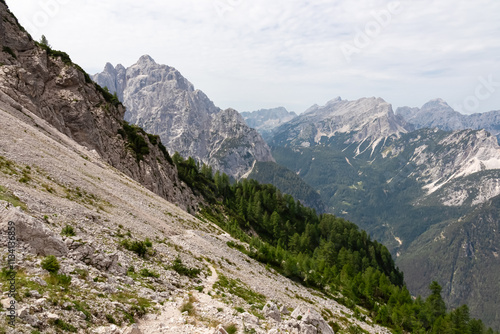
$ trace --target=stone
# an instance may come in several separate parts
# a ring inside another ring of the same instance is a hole
[[[301,304],[292,312],[291,316],[292,320],[288,323],[293,327],[298,326],[301,330],[308,331],[299,333],[310,334],[334,334],[334,332],[321,315],[320,313],[313,308],[305,304]],[[318,332],[311,332],[313,327]]]
[[[289,315],[290,313],[289,311],[285,305],[282,305],[280,309],[281,314],[284,315]]]
[[[123,333],[124,334],[143,334],[143,333],[139,328],[137,324],[133,324],[132,326],[126,329]]]
[[[281,320],[281,314],[276,304],[272,302],[267,302],[263,309],[263,311],[264,315],[268,318],[270,318],[278,322],[282,321]]]
[[[62,256],[68,254],[68,248],[62,240],[60,236],[54,233],[49,229],[45,225],[41,219],[37,219],[25,213],[19,208],[15,208],[12,204],[8,203],[7,205],[0,205],[0,230],[3,235],[6,235],[9,221],[15,222],[16,235],[18,240],[19,241],[27,243],[31,248],[35,254],[45,256],[49,255]]]

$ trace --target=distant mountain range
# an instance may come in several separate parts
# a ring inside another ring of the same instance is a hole
[[[271,109],[261,109],[257,111],[249,112],[242,112],[241,114],[245,120],[246,124],[251,127],[257,130],[262,135],[264,139],[269,139],[272,134],[272,130],[284,123],[285,123],[298,116],[295,112],[289,112],[286,108],[282,107],[279,107]]]
[[[387,245],[397,257],[397,262],[408,273],[405,277],[413,293],[423,295],[431,277],[440,277],[447,301],[453,308],[469,302],[473,314],[482,316],[492,324],[499,324],[499,312],[493,307],[481,307],[474,303],[474,296],[486,294],[497,285],[480,279],[485,268],[481,266],[455,266],[452,259],[462,256],[464,244],[456,248],[439,247],[440,255],[430,257],[429,234],[438,239],[442,231],[447,235],[447,240],[468,240],[461,229],[451,227],[455,223],[464,221],[462,217],[470,215],[481,205],[500,195],[500,147],[495,136],[483,129],[480,121],[466,123],[475,117],[485,122],[494,112],[476,116],[459,116],[441,100],[432,101],[420,108],[399,108],[395,114],[390,104],[379,98],[364,98],[354,101],[348,101],[337,98],[322,106],[315,105],[296,117],[274,129],[272,138],[268,140],[277,162],[293,171],[319,192],[329,211],[358,223],[374,237]],[[491,264],[489,271],[500,273],[494,250],[476,246],[472,256]],[[469,225],[474,235],[486,235],[491,226],[473,223],[472,217]],[[413,267],[415,263],[429,263],[424,273]],[[489,306],[500,303],[500,297],[491,297]],[[495,129],[493,121],[484,128]],[[475,125],[475,129],[468,129],[467,124]],[[489,240],[498,240],[494,233]],[[478,272],[470,272],[473,267]]]
[[[93,76],[94,81],[116,94],[126,107],[125,120],[141,127],[151,133],[159,135],[167,149],[172,154],[177,151],[184,157],[190,156],[237,179],[250,172],[255,161],[274,161],[269,148],[257,131],[247,126],[239,113],[233,109],[223,110],[217,107],[213,103],[202,91],[198,90],[173,67],[157,64],[150,56],[146,55],[140,58],[137,63],[127,68],[121,65],[114,67],[110,64],[106,64],[104,71]]]
[[[448,131],[467,129],[484,129],[500,139],[500,110],[466,115],[460,113],[452,108],[442,99],[436,99],[424,104],[421,108],[401,107],[396,110],[396,114],[400,115],[409,123],[413,124],[417,129],[424,128],[437,128]]]

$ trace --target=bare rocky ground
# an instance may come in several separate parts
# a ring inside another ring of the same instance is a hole
[[[15,330],[8,326],[4,315],[0,321],[0,333],[59,333],[64,331],[82,333],[227,333],[257,333],[333,333],[330,324],[339,333],[367,332],[372,333],[391,333],[386,329],[372,324],[368,316],[363,314],[356,319],[351,310],[320,293],[298,285],[227,245],[228,241],[238,242],[214,225],[198,219],[150,191],[106,163],[95,153],[76,143],[27,110],[17,110],[0,101],[0,190],[1,268],[7,265],[6,228],[8,220],[15,221],[19,244],[16,250],[18,315]],[[42,258],[54,254],[60,263],[59,276],[51,275],[41,267]],[[123,242],[143,241],[152,241],[144,258],[126,248]],[[9,305],[5,269],[0,280],[2,311]],[[60,233],[67,226],[73,227],[75,236],[64,236]],[[69,284],[64,278],[71,277]]]

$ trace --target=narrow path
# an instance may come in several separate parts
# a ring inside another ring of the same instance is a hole
[[[187,323],[189,319],[182,315],[180,309],[183,302],[182,296],[177,296],[174,301],[166,302],[161,309],[161,314],[157,315],[153,314],[146,315],[144,319],[140,321],[138,325],[143,334],[154,334],[158,333],[173,334],[212,334],[214,330],[213,328],[208,328],[205,326],[194,326]],[[190,292],[197,297],[197,299],[200,303],[209,304],[212,302],[212,298],[207,294],[212,291],[213,284],[217,281],[218,275],[215,269],[212,265],[208,265],[211,271],[212,275],[207,277],[203,283],[204,289],[202,293],[195,291]]]

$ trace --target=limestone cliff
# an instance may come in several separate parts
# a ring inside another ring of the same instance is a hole
[[[111,92],[115,92],[127,108],[125,115],[126,120],[143,128],[147,131],[159,135],[171,155],[176,151],[185,157],[190,156],[219,170],[235,178],[240,178],[250,171],[255,161],[274,161],[267,145],[257,131],[247,126],[241,116],[234,109],[220,110],[202,91],[198,90],[173,67],[157,64],[150,56],[144,55],[137,62],[126,69],[121,64],[114,67],[108,63],[102,73],[94,75],[93,79],[102,86],[106,86]]]

